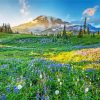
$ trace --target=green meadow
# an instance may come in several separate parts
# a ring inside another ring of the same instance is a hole
[[[99,100],[100,98],[100,35],[90,36],[92,35],[84,35],[81,39],[76,36],[72,36],[67,39],[65,39],[49,36],[35,36],[27,34],[16,34],[0,33],[0,99],[5,100],[59,100]]]

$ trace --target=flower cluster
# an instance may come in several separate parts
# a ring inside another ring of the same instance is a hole
[[[48,100],[52,99],[53,100],[65,98],[69,98],[73,99],[74,98],[79,98],[75,96],[78,94],[84,98],[85,100],[85,95],[90,96],[90,98],[95,98],[97,95],[95,93],[99,92],[99,88],[96,87],[99,87],[99,74],[98,72],[94,70],[86,71],[85,70],[81,71],[80,69],[76,69],[72,66],[74,65],[67,64],[63,64],[55,62],[41,58],[42,59],[36,58],[38,59],[33,59],[30,61],[26,62],[26,63],[22,61],[19,64],[19,60],[17,60],[12,64],[11,60],[10,59],[6,65],[1,65],[0,71],[1,73],[2,78],[0,84],[0,89],[2,90],[2,94],[0,94],[0,97],[4,100],[8,99],[9,100],[12,98],[20,98],[24,99],[24,98],[28,99],[39,100],[39,99],[44,100]],[[94,94],[96,95],[91,95]]]

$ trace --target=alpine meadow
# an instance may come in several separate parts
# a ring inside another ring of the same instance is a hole
[[[0,0],[0,100],[100,100],[100,12],[99,14],[100,8],[100,0]]]

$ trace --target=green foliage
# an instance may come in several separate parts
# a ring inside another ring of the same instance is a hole
[[[100,35],[95,35],[94,39],[89,35],[85,35],[84,38],[77,38],[77,36],[71,36],[68,40],[66,44],[63,42],[66,41],[62,38],[57,39],[51,36],[47,37],[48,36],[36,36],[24,34],[12,34],[0,33],[0,99],[2,95],[2,94],[6,94],[6,96],[7,100],[14,100],[12,99],[19,100],[36,100],[36,95],[38,92],[40,96],[49,96],[50,100],[64,100],[68,99],[73,100],[84,99],[82,100],[89,99],[98,100],[99,98],[100,91],[99,86],[99,82],[100,70],[90,69],[90,71],[81,69],[82,65],[87,64],[83,62],[78,62],[75,64],[71,63],[67,64],[62,64],[58,62],[46,60],[46,57],[49,57],[50,54],[59,54],[60,52],[69,51],[74,51],[78,49],[73,46],[82,45],[88,45],[99,44],[100,40]],[[16,95],[14,92],[14,86],[18,86],[19,84],[23,86],[22,87],[18,92]],[[44,87],[45,85],[47,89],[46,95],[44,92]],[[57,96],[55,93],[56,90],[59,90],[59,94]],[[7,90],[8,85],[10,88],[10,94]],[[40,78],[40,73],[42,76],[42,78]],[[94,62],[89,62],[92,63]],[[59,81],[57,80],[60,79]]]

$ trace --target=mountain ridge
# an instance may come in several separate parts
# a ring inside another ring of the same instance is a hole
[[[30,34],[30,33],[39,34],[39,35],[41,34],[45,34],[45,32],[49,34],[54,34],[54,32],[56,33],[63,30],[64,23],[66,26],[66,30],[68,31],[72,31],[76,32],[80,30],[80,26],[84,27],[83,26],[83,25],[74,24],[69,22],[66,22],[59,18],[57,18],[50,16],[41,15],[37,17],[31,21],[30,21],[26,23],[21,24],[12,28],[13,31],[16,32]],[[100,28],[97,28],[90,24],[87,24],[87,28],[88,26],[91,32],[98,32],[96,31],[100,30]]]
[[[51,16],[47,16],[41,15],[31,21],[20,25],[16,26],[12,28],[14,30],[12,31],[18,32],[16,31],[23,33],[23,32],[28,33],[33,32],[37,32],[37,33],[45,30],[49,28],[50,28],[61,25],[62,24],[69,24],[69,22],[62,21],[62,19],[53,17]]]

